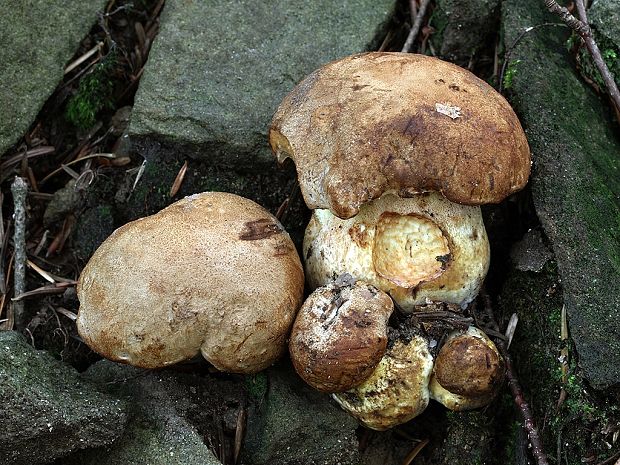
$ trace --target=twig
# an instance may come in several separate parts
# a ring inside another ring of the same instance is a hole
[[[572,29],[583,39],[590,54],[606,85],[608,94],[616,108],[620,112],[620,92],[609,69],[606,64],[595,41],[590,27],[587,20],[585,6],[582,0],[576,0],[575,2],[580,20],[570,13],[566,8],[561,6],[554,0],[544,0],[546,6],[549,11],[557,15]]]
[[[11,186],[14,204],[14,234],[13,238],[14,242],[15,257],[14,262],[14,296],[20,295],[25,292],[25,278],[27,257],[25,236],[26,234],[26,199],[28,188],[26,181],[22,178],[16,177]],[[21,331],[25,326],[24,303],[20,301],[12,303],[16,329]]]
[[[429,439],[424,439],[419,443],[414,448],[405,458],[402,463],[402,465],[410,465],[415,458],[421,451],[429,442]]]
[[[517,378],[516,372],[512,364],[512,360],[506,347],[506,343],[504,339],[498,338],[495,341],[497,347],[504,359],[506,370],[506,376],[514,401],[518,408],[524,420],[524,427],[528,435],[532,449],[532,453],[538,465],[549,465],[543,448],[542,441],[535,423],[532,412],[524,396]],[[484,291],[481,292],[484,304],[484,309],[489,321],[487,323],[491,330],[499,332],[499,327],[495,319],[491,303],[490,296]]]
[[[103,42],[98,42],[95,46],[73,62],[66,67],[64,71],[65,75],[69,73],[80,65],[87,60],[96,53],[101,51],[103,47]]]
[[[418,34],[422,24],[428,6],[431,0],[422,0],[415,20],[410,30],[407,38],[401,52],[405,53],[409,52]]]

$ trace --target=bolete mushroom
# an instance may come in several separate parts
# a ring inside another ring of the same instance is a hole
[[[377,52],[350,56],[330,63],[309,75],[287,95],[275,113],[270,130],[270,144],[279,161],[290,158],[295,162],[301,189],[306,203],[314,212],[304,243],[307,278],[312,287],[323,285],[345,271],[389,293],[401,308],[412,311],[414,306],[429,300],[467,305],[476,295],[488,268],[489,248],[479,207],[483,203],[497,203],[526,185],[530,169],[530,156],[526,138],[517,117],[505,99],[486,83],[460,67],[434,58],[411,54]]]
[[[486,405],[492,400],[501,384],[505,372],[504,362],[497,348],[484,332],[474,327],[470,327],[466,330],[457,330],[450,333],[447,337],[436,358],[430,384],[430,394],[432,398],[452,410],[457,411],[474,409]]]
[[[334,398],[342,408],[368,427],[377,430],[385,430],[413,419],[425,410],[429,402],[429,382],[433,365],[433,359],[429,351],[427,339],[419,334],[405,339],[397,338],[393,343],[370,376],[361,384],[345,392],[333,394]]]
[[[200,353],[219,370],[238,373],[253,373],[268,367],[284,352],[289,331],[302,300],[304,276],[302,266],[293,243],[276,218],[256,203],[233,194],[209,192],[184,198],[154,215],[131,222],[118,229],[99,247],[82,272],[78,284],[80,307],[77,324],[79,333],[88,345],[106,358],[146,368],[158,368],[188,359]]]
[[[350,275],[343,275],[334,282],[316,289],[306,300],[297,315],[290,337],[289,350],[294,367],[301,378],[317,390],[330,393],[348,390],[365,381],[372,373],[386,352],[388,337],[388,320],[393,310],[393,302],[387,294],[366,283],[352,279]]]
[[[345,272],[388,293],[402,311],[413,312],[423,304],[438,302],[466,307],[476,296],[489,267],[489,245],[480,210],[481,204],[498,203],[525,186],[530,172],[530,154],[525,134],[509,103],[488,84],[456,65],[422,55],[377,52],[350,56],[331,62],[309,75],[286,96],[275,113],[269,133],[270,145],[280,163],[290,157],[294,162],[305,203],[314,211],[303,242],[307,278],[311,288],[324,286]],[[428,392],[422,392],[421,402],[409,402],[402,416],[392,400],[365,402],[379,391],[400,400],[405,396],[399,383],[422,385],[429,380],[432,362],[423,336],[412,346],[396,343],[365,382],[343,393],[334,394],[338,401],[368,426],[381,429],[416,416],[428,400]],[[387,376],[393,367],[408,367],[407,375]],[[475,363],[488,363],[486,359],[477,358]],[[407,360],[417,360],[409,367]]]

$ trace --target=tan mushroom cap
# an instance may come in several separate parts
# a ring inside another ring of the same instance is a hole
[[[305,234],[303,250],[308,283],[312,289],[327,284],[342,273],[350,273],[354,278],[366,281],[389,294],[403,311],[413,311],[415,306],[424,304],[430,301],[451,303],[464,306],[475,298],[487,272],[490,259],[490,248],[479,207],[462,205],[451,202],[436,193],[427,193],[404,199],[390,193],[363,206],[357,216],[344,220],[335,216],[328,210],[315,209]]]
[[[430,385],[431,398],[441,403],[449,409],[457,411],[473,409],[489,404],[493,399],[503,379],[505,369],[503,359],[493,342],[480,329],[470,326],[466,331],[457,330],[449,334],[436,359]]]
[[[422,336],[414,336],[408,343],[398,340],[388,350],[377,367],[368,379],[358,386],[346,392],[333,394],[334,399],[339,403],[342,408],[356,418],[367,427],[377,430],[384,430],[405,423],[423,412],[429,403],[429,393],[428,386],[433,364],[433,360],[428,349],[428,342]]]
[[[325,392],[339,392],[347,390],[361,383],[370,376],[386,351],[388,339],[387,322],[393,310],[393,302],[387,294],[366,283],[352,279],[348,275],[348,279],[341,277],[335,282],[315,290],[305,301],[297,316],[290,336],[289,349],[293,364],[300,377],[315,389]]]
[[[329,63],[308,76],[286,96],[274,115],[270,131],[270,144],[279,161],[289,157],[295,162],[304,199],[310,208],[328,209],[343,219],[356,215],[361,205],[389,191],[405,197],[421,192],[437,191],[453,202],[471,205],[499,202],[525,186],[530,172],[530,156],[527,140],[517,117],[506,100],[489,85],[462,68],[435,58],[412,54],[376,52],[351,56]]]
[[[89,346],[106,358],[146,368],[163,367],[192,357],[200,353],[219,370],[241,373],[257,372],[271,365],[286,349],[286,339],[302,299],[304,276],[299,257],[289,236],[274,216],[256,203],[233,194],[210,192],[186,197],[154,215],[131,222],[118,229],[100,246],[82,272],[78,285],[80,307],[77,324],[80,335]]]

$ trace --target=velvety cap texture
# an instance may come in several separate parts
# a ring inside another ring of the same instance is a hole
[[[256,203],[233,194],[210,192],[184,198],[154,215],[131,222],[116,230],[97,250],[82,272],[78,285],[80,307],[77,324],[80,335],[89,346],[106,358],[146,368],[163,367],[192,357],[200,353],[219,370],[249,374],[270,366],[285,350],[287,337],[302,299],[304,278],[301,262],[292,241],[275,217]]]

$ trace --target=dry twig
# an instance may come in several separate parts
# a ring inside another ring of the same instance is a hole
[[[532,449],[531,451],[538,465],[548,465],[547,457],[544,451],[541,438],[535,423],[533,415],[528,403],[525,399],[514,368],[512,364],[512,360],[506,346],[505,338],[496,338],[495,343],[497,347],[504,359],[506,368],[506,376],[514,401],[524,420],[524,427],[528,435]],[[484,304],[484,311],[488,321],[485,323],[492,332],[499,332],[499,327],[495,319],[489,295],[484,290],[481,294]]]
[[[421,0],[420,8],[419,9],[415,20],[411,28],[407,38],[401,52],[407,53],[410,51],[415,40],[416,39],[422,24],[427,8],[430,3],[430,0]]]
[[[14,204],[14,219],[15,223],[13,235],[15,256],[14,261],[14,296],[25,293],[25,278],[27,257],[25,235],[26,237],[26,200],[28,189],[26,181],[22,178],[16,177],[11,186]],[[24,303],[18,301],[12,303],[15,324],[16,328],[21,331],[25,326]]]

